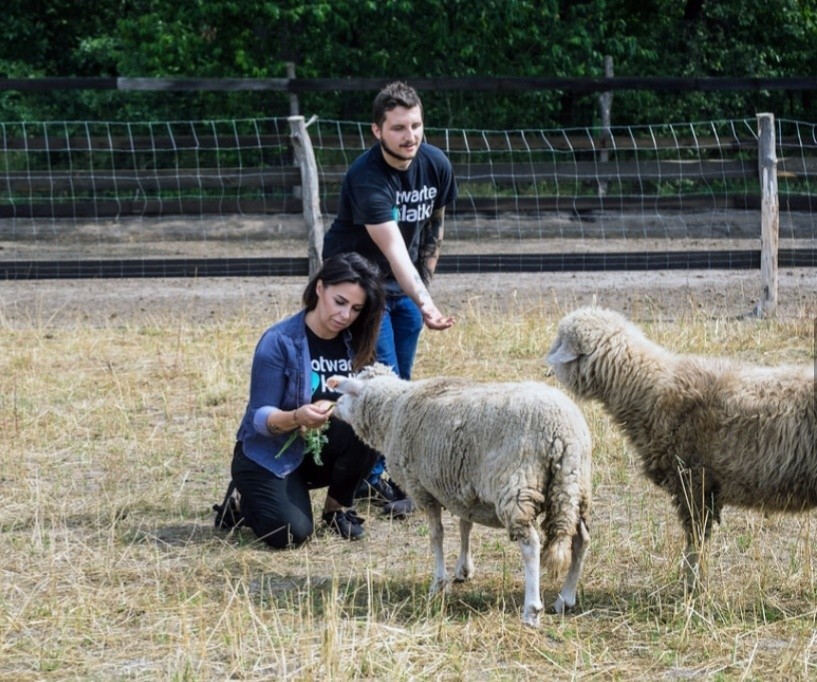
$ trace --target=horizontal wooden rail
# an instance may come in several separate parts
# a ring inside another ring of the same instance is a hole
[[[95,218],[133,216],[148,217],[192,215],[267,214],[298,214],[303,211],[300,199],[275,197],[260,199],[248,199],[232,196],[212,198],[125,199],[83,200],[67,201],[56,199],[22,203],[0,203],[0,218]]]
[[[282,166],[277,168],[265,169],[235,167],[121,170],[41,171],[0,173],[0,190],[13,193],[72,192],[83,194],[115,190],[155,192],[193,189],[262,188],[289,190],[301,184],[300,172],[297,167]],[[575,181],[581,182],[612,181],[704,181],[756,177],[756,162],[752,160],[740,161],[689,161],[598,162],[586,161],[557,163],[478,163],[453,165],[459,183],[494,183],[508,186],[533,183]],[[817,158],[794,158],[780,160],[778,172],[788,177],[817,174]],[[347,166],[327,166],[320,169],[320,178],[323,186],[340,184],[345,174]]]
[[[242,188],[290,189],[300,185],[300,170],[295,167],[266,170],[247,168],[195,169],[191,168],[177,169],[94,171],[40,171],[24,173],[20,172],[0,174],[0,200],[4,190],[17,194],[36,192],[62,193],[71,192],[83,196],[99,192],[140,190],[151,193],[164,191],[237,189]]]
[[[555,90],[585,93],[632,90],[679,92],[755,91],[774,90],[817,90],[817,77],[785,77],[777,78],[755,77],[609,77],[598,78],[469,76],[471,77],[412,77],[395,75],[387,77],[333,78],[172,78],[82,77],[9,78],[0,79],[0,90],[31,91],[79,90],[162,91],[275,91],[288,93],[377,91],[395,78],[407,79],[417,90],[458,91],[492,91],[499,92]]]
[[[97,218],[115,216],[225,215],[230,214],[302,214],[302,202],[294,197],[269,196],[262,199],[226,196],[211,198],[192,198],[188,197],[161,199],[150,198],[106,199],[96,200],[47,198],[34,201],[0,203],[0,218]],[[631,195],[617,196],[575,196],[571,195],[544,197],[474,197],[463,195],[448,208],[447,215],[479,215],[493,218],[504,214],[537,215],[548,212],[577,214],[584,212],[602,211],[623,212],[663,211],[760,210],[760,196],[707,194],[656,196]],[[780,210],[807,211],[815,209],[815,198],[808,195],[780,195]],[[321,200],[322,215],[332,216],[337,210],[337,194],[331,194]]]
[[[56,134],[47,137],[40,134],[23,137],[7,137],[2,140],[0,151],[51,152],[139,152],[146,153],[189,150],[204,151],[253,150],[260,149],[270,151],[279,147],[285,149],[290,147],[288,135],[272,134],[254,135],[210,134],[150,135],[125,135],[107,136],[99,135],[87,136],[73,133],[67,136]]]

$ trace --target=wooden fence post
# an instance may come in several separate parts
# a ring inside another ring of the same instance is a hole
[[[302,192],[303,213],[307,229],[308,245],[309,271],[310,277],[318,271],[323,263],[321,255],[324,233],[320,205],[317,165],[311,140],[306,129],[308,124],[304,120],[304,116],[292,116],[288,118],[290,124],[292,141],[296,160],[300,168]]]
[[[290,112],[291,117],[299,115],[299,102],[297,94],[291,92],[289,96]],[[286,62],[286,72],[288,81],[296,78],[296,67],[294,62]]]
[[[609,153],[608,148],[612,137],[611,130],[611,110],[613,94],[610,90],[599,94],[599,109],[601,121],[601,134],[599,142],[601,149],[599,156],[599,162],[606,163],[609,159]],[[613,58],[609,55],[604,57],[604,78],[612,78],[614,74],[613,69]],[[607,192],[607,180],[598,180],[598,195],[603,198]]]
[[[776,139],[774,124],[774,115],[770,113],[761,113],[757,115],[758,127],[758,166],[761,196],[761,294],[755,312],[760,316],[773,315],[776,311],[778,300],[778,256],[779,234],[779,204],[777,174]]]

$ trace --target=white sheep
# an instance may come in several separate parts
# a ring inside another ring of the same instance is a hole
[[[443,377],[409,382],[399,379],[384,365],[373,365],[352,378],[334,377],[332,382],[342,394],[333,414],[351,424],[362,440],[386,455],[389,472],[427,515],[435,565],[431,594],[447,588],[448,580],[443,551],[442,507],[459,517],[461,547],[453,578],[458,582],[470,579],[475,571],[468,540],[474,523],[507,529],[512,540],[518,541],[524,563],[525,597],[522,621],[529,626],[538,627],[542,605],[539,585],[540,563],[558,575],[567,570],[566,580],[552,608],[559,614],[573,607],[589,536],[587,528],[591,502],[591,436],[579,408],[560,390],[542,383],[475,383],[459,378]],[[544,544],[534,525],[540,515]]]
[[[714,520],[720,521],[721,508],[726,504],[769,511],[799,512],[817,506],[817,410],[813,367],[756,367],[724,359],[675,354],[646,339],[639,329],[616,312],[591,307],[578,309],[561,320],[547,359],[559,381],[579,398],[599,400],[639,453],[645,475],[671,495],[686,534],[685,564],[687,586],[693,588],[698,578],[700,558]]]

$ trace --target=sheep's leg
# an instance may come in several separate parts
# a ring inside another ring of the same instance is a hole
[[[572,610],[575,605],[578,585],[582,570],[585,555],[589,546],[590,538],[589,532],[583,520],[580,519],[577,527],[577,531],[572,540],[572,555],[570,567],[564,583],[553,605],[554,613],[561,613]]]
[[[706,543],[711,525],[711,521],[707,522],[704,518],[703,522],[692,520],[686,531],[686,545],[683,558],[684,580],[686,592],[694,592],[700,584],[701,574],[701,563],[706,547]]]
[[[522,620],[524,624],[533,627],[538,627],[540,623],[540,614],[543,608],[540,593],[540,557],[541,547],[540,536],[532,525],[526,529],[526,534],[518,536],[518,541],[524,566],[525,586],[525,596]]]
[[[713,520],[719,512],[716,490],[707,485],[704,470],[680,469],[681,493],[676,499],[686,538],[686,544],[683,560],[685,587],[688,591],[693,591],[698,587],[701,576],[701,562],[705,552],[707,539],[710,537]]]
[[[697,550],[693,540],[688,535],[687,542],[683,558],[684,580],[685,591],[690,593],[695,591],[699,583],[700,575],[700,552]]]
[[[455,569],[454,580],[457,582],[462,582],[472,578],[474,571],[474,566],[470,550],[470,534],[474,523],[461,518],[460,521],[460,539],[461,545],[460,554]]]
[[[434,557],[435,565],[434,576],[430,588],[430,594],[433,595],[446,589],[448,584],[448,575],[446,569],[443,548],[443,541],[444,533],[441,516],[441,507],[438,502],[433,501],[425,506],[429,529],[430,542]]]

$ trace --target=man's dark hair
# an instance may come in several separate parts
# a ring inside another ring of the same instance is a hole
[[[404,82],[396,81],[385,86],[378,94],[375,98],[373,104],[373,116],[372,121],[378,128],[382,127],[384,121],[388,112],[399,106],[409,109],[415,107],[420,107],[421,116],[423,110],[421,100],[415,89]]]

